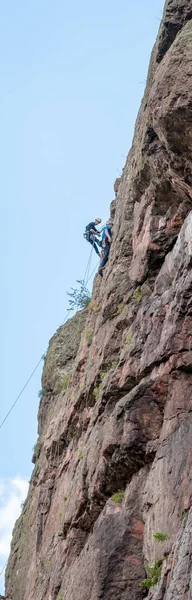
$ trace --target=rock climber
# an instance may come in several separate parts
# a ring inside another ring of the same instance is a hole
[[[112,239],[112,229],[113,223],[111,219],[109,219],[103,229],[102,236],[102,242],[103,256],[101,259],[99,267],[98,272],[102,277],[103,275],[103,270],[108,260]]]
[[[96,236],[100,236],[101,234],[101,232],[96,229],[96,225],[99,225],[101,222],[101,218],[96,218],[94,222],[90,222],[86,227],[84,235],[85,239],[92,245],[95,251],[99,256],[101,258],[103,257],[103,253],[99,250],[98,245],[101,246],[101,244],[100,240],[96,240]]]

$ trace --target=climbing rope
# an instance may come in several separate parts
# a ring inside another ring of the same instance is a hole
[[[69,314],[73,309],[71,308],[72,309],[68,309],[67,313],[61,325],[64,325],[67,319]]]
[[[40,364],[44,359],[42,355],[41,357],[37,364],[30,375],[20,392],[14,402],[5,416],[3,420],[0,424],[0,430],[3,425],[12,411],[15,406],[20,398],[22,394],[26,388],[28,384],[37,370]],[[66,321],[70,311],[71,313],[72,309],[69,309],[62,324],[63,326]]]
[[[92,276],[98,266],[100,262],[100,260],[96,265],[91,273],[91,276],[90,274],[88,281],[87,279],[87,283],[88,283]]]
[[[83,282],[84,280],[84,282],[86,288],[89,278],[89,274],[91,263],[93,250],[93,246],[92,246],[88,262],[86,272],[86,277],[85,275]]]
[[[41,357],[41,358],[38,362],[28,379],[23,387],[20,392],[16,399],[10,408],[8,412],[4,418],[0,425],[0,429],[1,428],[7,419],[9,415],[18,401],[22,394],[25,389],[32,378],[34,374],[38,368],[40,364],[43,359],[43,357]]]
[[[85,286],[86,287],[92,275],[96,269],[98,265],[96,265],[89,278],[89,273],[90,269],[92,256],[93,250],[93,244],[90,253],[90,254],[86,268],[86,269],[84,277],[83,282]],[[104,228],[106,224],[105,222],[104,226]],[[102,228],[101,232],[103,230],[103,226]]]
[[[27,380],[24,385],[14,402],[5,416],[3,420],[0,424],[0,429],[1,429],[7,419],[15,406],[26,388],[33,376],[34,375],[43,359],[42,355],[40,359],[38,362]],[[89,275],[90,268],[92,255],[93,247],[92,247],[88,261],[85,273],[84,280],[85,286],[87,285],[97,267],[97,264],[95,267],[92,272],[90,276]],[[69,309],[62,323],[63,326],[64,324],[68,318],[69,314],[73,309]],[[85,277],[86,279],[86,284],[85,281]]]
[[[93,248],[92,246],[90,253],[88,261],[86,267],[85,273],[84,275],[83,282],[86,286],[85,282],[86,282],[88,268],[89,266],[90,260],[92,253],[92,248]]]
[[[7,561],[8,562],[7,560],[3,567],[1,571],[0,572],[0,578],[3,573],[7,565]]]

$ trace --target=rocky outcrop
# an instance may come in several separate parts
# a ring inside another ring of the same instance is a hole
[[[191,451],[192,419],[192,173],[191,167],[192,127],[192,0],[167,0],[158,38],[152,53],[147,85],[136,125],[134,140],[111,207],[114,220],[114,234],[110,257],[103,279],[96,275],[91,304],[60,329],[51,340],[45,361],[42,380],[42,396],[39,412],[39,437],[33,458],[35,464],[27,500],[14,530],[11,553],[6,573],[6,594],[13,600],[140,600],[144,596],[154,600],[190,600],[192,596],[191,525],[192,521],[192,455]]]

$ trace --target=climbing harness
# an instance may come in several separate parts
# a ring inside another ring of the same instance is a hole
[[[92,222],[87,225],[83,234],[83,236],[89,243],[90,241],[94,243],[95,241],[99,246],[100,244],[100,242],[95,234],[89,230],[92,228],[94,229],[95,225],[93,221],[93,224]],[[98,223],[98,224],[102,221],[100,220],[102,219],[98,218],[94,220],[99,222]]]
[[[88,241],[89,241],[89,233],[90,232],[86,231],[83,233],[83,237]]]

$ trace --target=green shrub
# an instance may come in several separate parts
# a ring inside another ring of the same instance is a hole
[[[121,503],[123,501],[124,497],[124,491],[118,490],[118,492],[114,493],[112,497],[111,498],[112,501],[116,503]]]
[[[155,533],[153,537],[154,537],[154,539],[158,542],[163,542],[170,539],[170,536],[167,534],[162,533],[158,532],[156,533]]]
[[[166,560],[167,556],[160,560],[155,560],[154,564],[150,567],[149,565],[146,565],[145,568],[149,577],[143,580],[139,585],[140,587],[144,587],[147,589],[151,589],[149,588],[156,585],[161,574],[162,566],[164,560]]]
[[[45,394],[45,390],[43,388],[39,390],[38,395],[39,399],[41,400]]]
[[[57,600],[64,600],[64,593],[60,592],[56,599]]]
[[[77,283],[80,284],[80,290],[78,289],[71,288],[73,292],[66,292],[69,297],[69,308],[68,310],[82,309],[87,308],[91,301],[91,297],[90,293],[83,280],[77,280]]]
[[[65,495],[63,498],[64,503],[67,502],[68,499]]]

